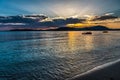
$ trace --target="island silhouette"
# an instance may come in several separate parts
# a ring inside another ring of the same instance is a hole
[[[42,29],[29,29],[31,28],[27,29],[28,28],[20,29],[12,29],[9,31],[106,31],[107,30],[112,31],[116,30],[114,31],[119,30],[120,30],[120,29],[111,29],[104,26],[103,26],[97,25],[99,26],[86,27],[82,28],[78,28],[64,27],[60,27],[53,29],[44,29],[46,30]]]

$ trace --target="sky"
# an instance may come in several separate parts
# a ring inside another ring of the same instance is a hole
[[[93,15],[97,15],[111,11],[119,9],[120,1],[120,0],[0,0],[0,15],[6,15],[4,16],[12,15],[29,14],[44,14],[51,17],[65,17],[76,16]]]

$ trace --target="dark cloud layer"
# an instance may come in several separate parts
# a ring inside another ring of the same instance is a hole
[[[73,18],[59,19],[53,19],[52,21],[48,21],[40,22],[41,19],[41,21],[49,17],[43,15],[39,16],[41,15],[26,15],[24,16],[7,16],[9,17],[0,16],[0,23],[22,23],[35,27],[33,26],[40,27],[55,27],[53,26],[57,27],[64,26],[67,24],[83,23],[82,22],[86,20],[84,19]]]
[[[66,25],[66,24],[70,24],[81,23],[85,21],[85,19],[72,18],[69,18],[65,19],[53,19],[53,21],[47,21],[38,23],[39,26],[43,26],[52,27],[62,27]]]
[[[94,21],[99,20],[105,20],[119,18],[117,16],[107,15],[103,15],[105,16],[96,17],[92,20]]]

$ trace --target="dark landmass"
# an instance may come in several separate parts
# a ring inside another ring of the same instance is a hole
[[[64,30],[68,31],[66,30],[70,31],[68,30],[109,30],[109,28],[102,26],[92,26],[94,27],[90,27],[80,28],[73,28],[65,27],[61,27],[55,30],[61,31]]]
[[[45,30],[39,29],[13,29],[9,31],[106,31],[104,30],[110,31],[114,31],[118,30],[119,32],[120,29],[110,29],[104,26],[94,26],[92,27],[79,28],[75,28],[65,27],[60,27],[56,29],[49,29]]]
[[[13,29],[11,30],[9,31],[38,31],[40,30],[28,29]]]

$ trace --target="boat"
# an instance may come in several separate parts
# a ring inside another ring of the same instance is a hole
[[[108,31],[103,31],[103,33],[108,33]]]
[[[91,32],[85,32],[81,34],[85,35],[91,35],[93,33]]]

